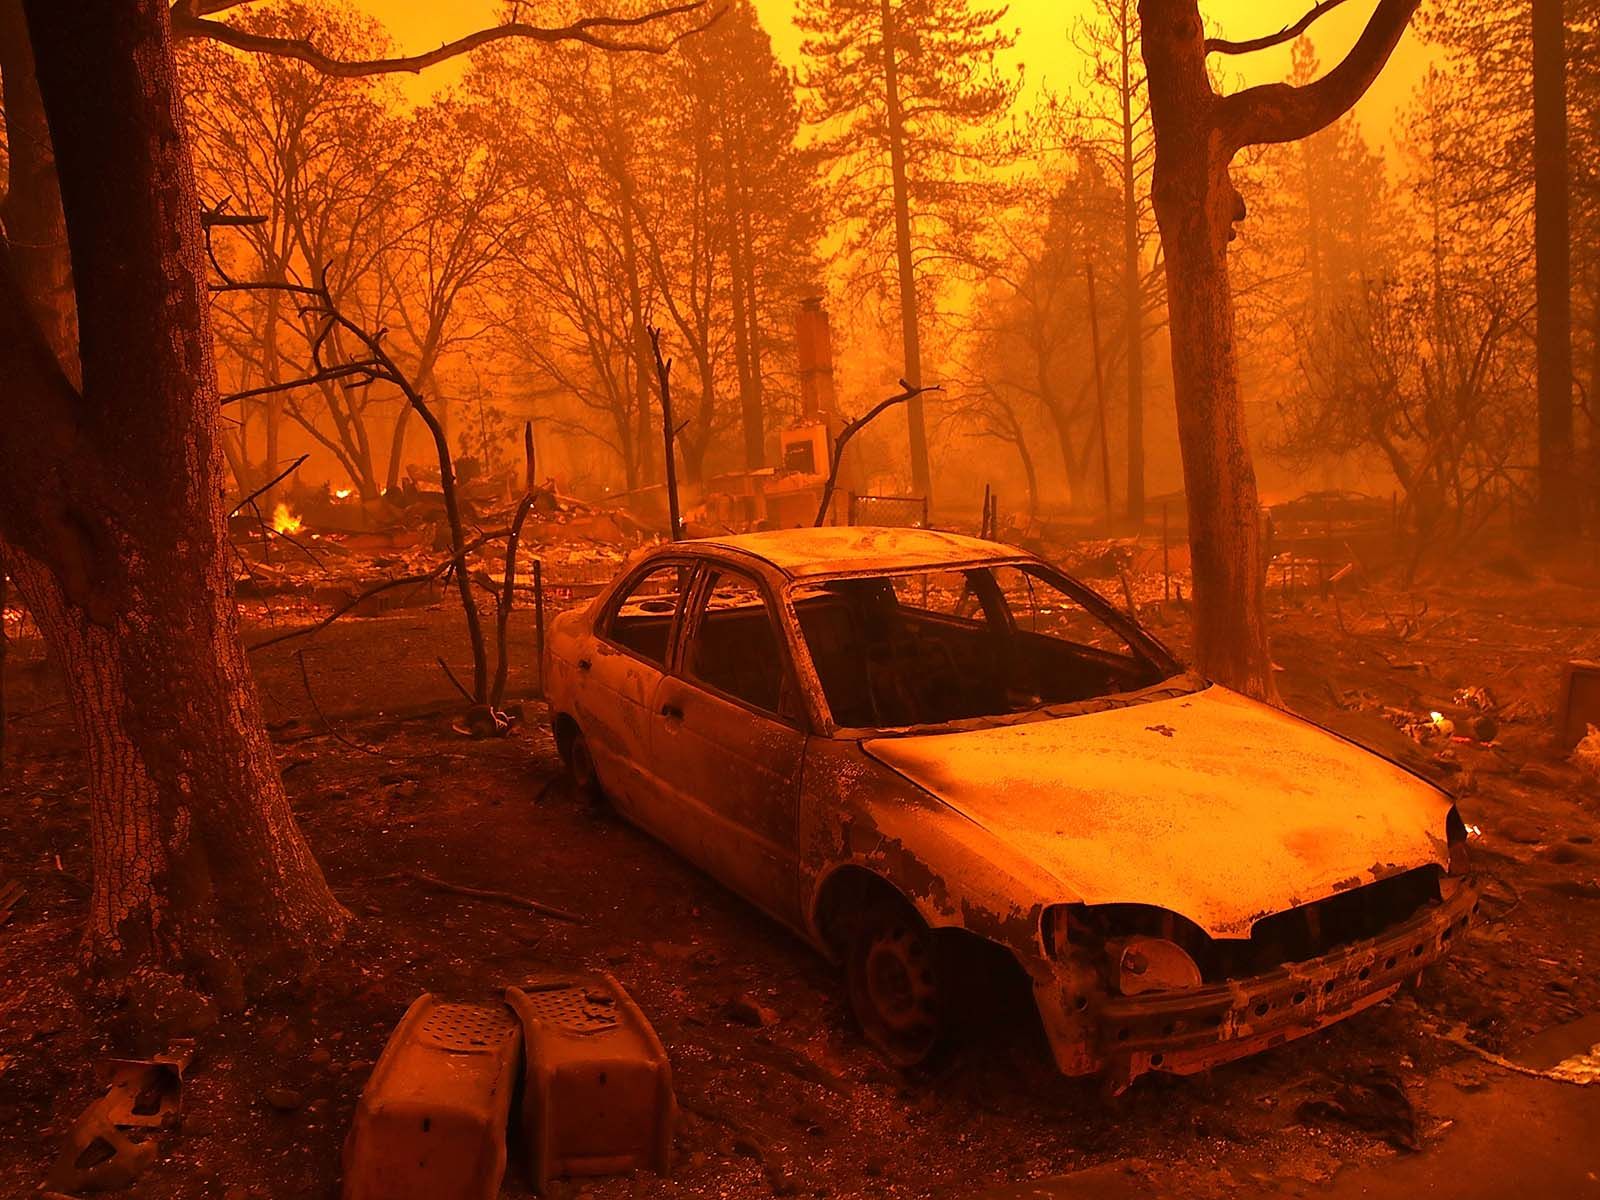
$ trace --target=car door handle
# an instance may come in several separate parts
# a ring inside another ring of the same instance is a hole
[[[587,671],[591,669],[592,665],[592,661],[586,658],[582,658],[577,661],[578,668],[583,671]]]
[[[669,702],[663,704],[660,709],[660,715],[672,720],[681,721],[684,717],[683,709],[679,705]]]

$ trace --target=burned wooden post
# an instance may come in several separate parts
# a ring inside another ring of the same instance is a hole
[[[540,694],[544,693],[545,677],[543,667],[545,635],[545,604],[542,573],[542,559],[535,558],[532,562],[532,567],[535,607],[535,644]]]
[[[648,328],[661,399],[665,482],[668,503],[671,540],[680,540],[682,533],[675,461],[675,444],[678,427],[674,426],[670,392],[670,374],[672,359],[664,360],[660,348],[661,328],[652,326]]]

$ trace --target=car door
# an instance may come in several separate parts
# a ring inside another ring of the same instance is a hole
[[[688,559],[667,559],[646,563],[618,587],[596,621],[590,653],[577,662],[581,682],[576,691],[577,721],[586,734],[600,782],[618,809],[637,820],[648,810],[655,790],[655,777],[649,766],[651,729],[656,691],[663,679],[675,645],[680,617],[691,589],[695,566]]]
[[[663,677],[657,689],[650,750],[661,788],[660,835],[715,877],[782,920],[795,922],[798,912],[797,816],[806,734],[793,674],[770,595],[753,575],[718,564],[706,564],[684,618],[676,671]]]

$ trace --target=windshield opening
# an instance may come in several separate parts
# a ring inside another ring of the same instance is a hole
[[[1149,647],[1135,645],[1105,617],[1060,587],[1043,567],[1026,564],[825,580],[798,584],[790,591],[800,629],[835,722],[842,727],[891,728],[945,724],[983,718],[1007,718],[1154,686],[1177,669]]]

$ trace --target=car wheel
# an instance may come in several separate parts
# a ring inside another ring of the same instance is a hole
[[[604,796],[595,767],[593,756],[585,735],[580,731],[574,731],[567,753],[567,766],[575,792],[580,796],[597,804],[604,803]]]
[[[871,901],[853,923],[847,954],[847,985],[853,1010],[866,1037],[894,1066],[909,1067],[925,1062],[942,1043],[946,1020],[945,989],[933,934],[908,904],[884,898]]]

